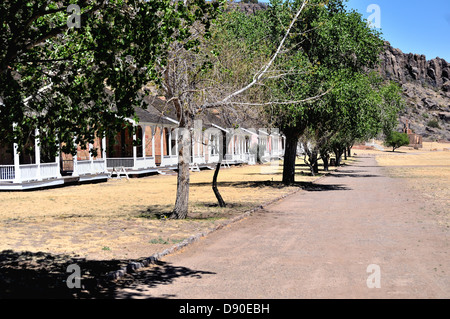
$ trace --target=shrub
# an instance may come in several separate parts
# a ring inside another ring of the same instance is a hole
[[[438,121],[435,119],[431,119],[433,120],[428,121],[427,126],[431,127],[432,128],[440,128]]]
[[[385,145],[393,148],[393,153],[398,147],[409,145],[409,138],[407,134],[406,133],[392,132],[391,133],[385,140]]]

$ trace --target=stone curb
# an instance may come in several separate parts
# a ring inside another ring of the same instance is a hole
[[[136,262],[131,262],[126,266],[118,270],[107,273],[107,279],[112,280],[118,279],[128,274],[134,273],[139,269],[147,267],[155,263],[165,256],[180,250],[185,247],[216,231],[241,220],[249,216],[255,212],[261,210],[270,205],[285,198],[295,194],[302,190],[300,187],[289,193],[255,207],[250,210],[245,212],[238,216],[227,220],[211,229],[205,232],[202,232],[192,236],[177,244],[161,252],[153,254],[152,256],[146,258],[142,261]],[[328,176],[328,173],[327,173],[310,183],[316,182]]]

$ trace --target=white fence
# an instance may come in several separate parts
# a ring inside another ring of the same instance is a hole
[[[136,158],[136,162],[135,163],[134,168],[140,169],[144,169],[149,168],[156,167],[155,160],[155,158],[153,157],[147,157],[143,158]]]
[[[163,160],[161,166],[174,166],[178,164],[178,156],[176,155],[165,155],[164,157],[163,155]]]
[[[202,164],[206,163],[205,158],[204,156],[196,155],[195,155],[191,157],[191,163],[196,164]]]
[[[0,165],[0,181],[13,181],[15,178],[15,172],[14,165]]]
[[[125,167],[126,168],[134,168],[135,166],[134,159],[132,158],[107,158],[107,168]]]
[[[220,157],[219,154],[210,154],[208,157],[208,158],[207,162],[210,163],[215,163],[219,162]]]
[[[57,178],[60,172],[59,171],[59,167],[58,163],[42,163],[44,164],[40,164],[40,177],[43,179]]]
[[[92,173],[91,172],[91,161],[89,160],[82,160],[76,162],[75,170],[76,174],[80,175],[84,175]]]
[[[16,173],[14,165],[0,165],[0,182],[22,182],[38,180],[47,179],[58,178],[60,174],[59,170],[59,166],[56,162],[54,163],[43,163],[39,165],[37,164],[23,164],[18,166],[20,171],[18,175]],[[15,178],[20,175],[20,180]]]
[[[20,165],[20,177],[21,181],[26,181],[37,180],[38,178],[38,165],[36,164],[27,164],[25,165]]]

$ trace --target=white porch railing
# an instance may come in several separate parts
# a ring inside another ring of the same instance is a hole
[[[216,163],[218,162],[220,158],[219,154],[210,154],[208,157],[208,161],[206,162],[211,163]]]
[[[59,173],[59,168],[58,163],[54,162],[56,163],[41,163],[40,166],[40,174],[42,179],[44,179],[57,178],[60,172]]]
[[[130,169],[144,169],[149,168],[156,167],[155,157],[137,157],[136,160],[134,158],[130,157],[131,158],[107,158],[106,160],[107,164],[107,168],[111,169],[114,168],[122,167]],[[165,159],[164,159],[164,163],[167,160]],[[163,164],[166,165],[165,163]]]
[[[274,157],[280,157],[284,155],[283,152],[283,150],[273,150],[272,155]]]
[[[197,155],[193,155],[195,156],[192,156],[192,164],[204,164],[206,163],[205,158],[204,156]]]
[[[15,178],[15,172],[14,165],[0,165],[0,181],[13,181]]]
[[[36,164],[22,164],[24,165],[20,165],[20,177],[21,181],[26,181],[37,180],[38,178],[38,165]]]
[[[104,173],[106,170],[106,161],[103,159],[92,160],[92,166],[91,173],[93,174],[97,174]]]
[[[134,168],[139,169],[143,169],[147,168],[156,167],[155,160],[155,158],[153,157],[145,157],[140,158],[136,158],[136,162],[135,163]]]
[[[91,161],[89,160],[80,160],[82,161],[77,161],[76,166],[76,172],[78,175],[82,175],[91,174],[91,169],[92,171],[91,165]]]
[[[128,168],[133,168],[135,167],[134,163],[134,159],[132,157],[130,158],[107,158],[107,168],[123,167]]]
[[[160,166],[174,166],[178,164],[178,155],[164,155],[163,158],[162,165]]]
[[[256,163],[256,156],[253,154],[247,153],[245,154],[244,155],[244,162],[248,163],[250,165],[255,165]]]
[[[224,160],[232,162],[244,162],[245,158],[244,154],[226,154],[224,158]]]
[[[0,182],[23,182],[36,180],[58,178],[60,175],[58,163],[54,163],[41,163],[40,165],[36,164],[22,164],[19,166],[20,172],[20,180],[16,180],[16,173],[14,165],[0,165]]]

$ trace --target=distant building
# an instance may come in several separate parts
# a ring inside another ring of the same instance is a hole
[[[422,136],[419,135],[414,133],[410,128],[409,120],[407,119],[402,119],[401,122],[403,125],[403,133],[405,133],[408,135],[410,143],[409,142],[409,146],[416,148],[422,148],[423,146],[423,141]]]

